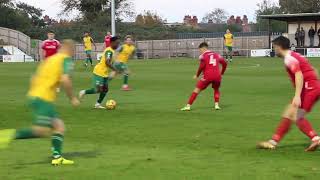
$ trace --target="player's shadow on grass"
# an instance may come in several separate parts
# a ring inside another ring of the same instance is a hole
[[[68,152],[63,154],[63,156],[65,156],[67,158],[74,158],[78,157],[85,158],[95,158],[101,155],[102,153],[100,151],[96,150],[91,150],[93,151],[77,152]]]
[[[281,147],[281,151],[283,148],[283,150],[296,149],[303,149],[307,148],[310,144],[304,143],[296,143],[292,144],[280,145],[278,148],[280,149]]]
[[[102,154],[101,152],[96,150],[91,150],[93,151],[76,152],[67,152],[62,155],[68,159],[71,159],[79,157],[84,158],[96,158]],[[52,158],[50,157],[47,158],[49,159],[34,162],[26,163],[19,163],[11,166],[14,166],[14,169],[21,169],[26,168],[23,166],[38,165],[46,164],[50,163]]]
[[[222,110],[231,108],[233,106],[230,104],[222,104],[221,106]],[[209,108],[213,109],[214,106],[213,105],[209,106],[200,106],[196,108],[203,109],[211,109]]]

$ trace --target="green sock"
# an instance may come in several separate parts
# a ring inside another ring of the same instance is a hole
[[[102,103],[107,93],[106,92],[102,92],[101,94],[100,92],[99,98],[97,102],[100,104]]]
[[[26,129],[21,129],[16,131],[16,135],[15,139],[25,139],[36,138],[38,137],[33,134],[33,130],[30,128],[24,128]]]
[[[86,90],[85,89],[85,94],[96,94],[97,93],[95,88],[90,89]]]
[[[89,60],[89,58],[86,58],[86,62],[85,60],[86,64],[88,64]]]
[[[90,56],[89,60],[91,65],[93,64],[92,58]]]
[[[64,136],[61,134],[56,133],[52,135],[52,145],[53,157],[55,158],[57,158],[61,157],[62,149],[63,142],[64,140]]]
[[[127,85],[128,85],[129,76],[130,75],[126,74],[124,76],[124,84]]]

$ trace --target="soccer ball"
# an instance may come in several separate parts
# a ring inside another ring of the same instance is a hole
[[[116,107],[116,103],[117,105],[116,101],[112,100],[108,100],[106,103],[106,106],[107,110],[114,110]]]

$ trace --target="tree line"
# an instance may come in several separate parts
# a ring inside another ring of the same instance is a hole
[[[23,32],[32,38],[37,39],[46,39],[46,33],[50,30],[55,31],[60,39],[69,38],[80,41],[84,31],[89,31],[95,39],[101,39],[105,36],[106,32],[110,30],[111,18],[111,13],[110,0],[74,0],[62,1],[63,9],[61,14],[64,15],[75,11],[79,12],[79,16],[71,20],[63,20],[57,21],[48,19],[48,17],[44,18],[43,14],[43,10],[32,6],[25,3],[17,2],[13,0],[0,0],[0,26],[18,30]],[[176,37],[176,33],[195,32],[203,32],[222,31],[222,29],[209,30],[183,26],[173,27],[164,26],[166,20],[154,12],[147,11],[137,15],[134,11],[134,4],[128,0],[116,0],[117,29],[120,35],[132,34],[138,39],[142,40],[151,39],[167,39]],[[266,21],[259,18],[259,15],[277,14],[286,13],[305,13],[318,12],[320,8],[320,0],[279,0],[278,4],[270,0],[262,0],[257,5],[255,28],[256,31],[266,31],[268,27]],[[228,15],[227,11],[217,8],[205,14],[201,22],[208,22],[209,20],[213,23],[226,24]],[[283,32],[287,29],[285,23],[275,21],[271,24],[274,31]],[[131,23],[123,22],[123,18],[130,19],[134,22]],[[229,27],[234,31],[241,31],[236,27]],[[226,25],[222,28],[229,28]]]

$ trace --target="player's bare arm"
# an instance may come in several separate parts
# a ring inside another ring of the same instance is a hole
[[[301,71],[299,71],[295,73],[295,82],[296,86],[295,91],[295,96],[294,96],[292,104],[296,107],[300,107],[301,105],[301,95],[303,87],[303,83],[304,83],[303,79],[303,75]]]
[[[73,88],[72,81],[70,77],[70,75],[66,74],[62,75],[62,76],[60,81],[64,89],[66,94],[70,100],[71,104],[74,106],[78,106],[80,103],[78,99],[73,95]]]
[[[137,53],[136,49],[135,49],[132,54],[131,57],[133,59],[137,59],[138,57],[137,58]]]
[[[96,49],[97,49],[96,45],[93,39],[91,37],[91,41],[95,48]]]
[[[222,66],[221,75],[225,75],[224,74],[227,68],[227,64],[228,65],[225,59],[221,57],[219,61],[219,62],[221,65]]]
[[[204,68],[205,64],[201,61],[198,69],[196,73],[196,75],[194,75],[193,79],[197,80],[202,73]]]
[[[114,71],[115,71],[117,70],[113,67],[112,62],[112,57],[108,58],[106,58],[106,65],[111,69]]]

